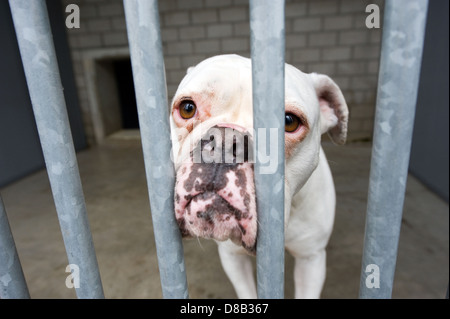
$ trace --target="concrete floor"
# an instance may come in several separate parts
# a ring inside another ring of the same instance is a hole
[[[90,224],[106,298],[162,298],[141,147],[140,141],[132,134],[119,134],[97,147],[77,153]],[[32,298],[76,298],[75,291],[65,287],[67,259],[46,172],[42,170],[0,190],[7,212],[29,289]],[[411,175],[408,179],[393,298],[444,298],[449,278],[449,205],[428,190]],[[323,298],[357,298],[359,285],[371,148],[371,144],[352,144],[340,147],[324,143],[336,185],[338,201],[335,228],[328,247],[327,278],[322,295]],[[184,242],[185,258],[190,298],[235,298],[235,293],[221,267],[215,243],[207,240],[190,240]],[[286,298],[293,298],[293,259],[286,255]]]

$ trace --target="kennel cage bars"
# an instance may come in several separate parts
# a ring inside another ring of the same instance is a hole
[[[25,299],[30,298],[28,289],[15,244],[7,217],[6,212],[1,195],[0,196],[0,282],[2,283],[0,286],[0,298],[17,299]]]
[[[370,173],[366,222],[359,298],[391,298],[397,255],[410,153],[421,65],[428,5],[428,0],[387,0],[385,6],[382,42],[379,73],[374,132]]]
[[[79,270],[79,286],[76,290],[78,298],[100,298],[104,297],[97,261],[87,217],[86,207],[67,112],[47,10],[45,1],[10,0],[9,2],[24,70],[45,162],[68,259],[70,265],[75,265]]]
[[[156,1],[148,1],[124,0],[124,4],[132,67],[141,136],[154,232],[163,294],[163,298],[188,298],[188,292],[181,237],[175,217],[173,200],[175,180],[174,167],[170,157],[171,147],[168,105],[162,45],[160,32],[158,6]]]
[[[87,219],[84,199],[64,101],[46,8],[45,1],[9,0],[26,76],[56,207],[69,262],[80,266],[80,288],[76,288],[78,298],[104,298],[97,262]],[[156,77],[157,81],[147,82],[154,88],[164,88],[159,92],[151,92],[148,87],[136,88],[137,99],[153,98],[152,105],[162,105],[161,109],[166,109],[167,101],[158,16],[157,1],[124,0],[127,17],[127,25],[135,80]],[[368,294],[362,283],[368,278],[362,268],[360,298],[390,298],[400,225],[385,228],[378,222],[384,211],[377,207],[380,202],[376,195],[383,187],[374,187],[371,181],[366,230],[371,236],[366,235],[363,266],[374,261],[369,256],[378,256],[376,261],[382,265],[389,264],[392,271],[387,272],[380,268],[380,282],[387,285],[385,290],[373,289]],[[161,280],[164,298],[187,298],[188,294],[180,236],[174,229],[173,213],[165,214],[163,210],[173,204],[161,193],[155,195],[149,187],[149,196],[159,198],[160,202],[152,203],[152,220],[176,237],[162,241],[157,233],[159,229],[154,226],[157,245]],[[387,1],[385,10],[386,20],[389,15],[392,22],[385,22],[383,35],[382,57],[393,53],[387,50],[398,49],[390,38],[395,34],[408,38],[413,30],[421,30],[415,24],[425,24],[427,1]],[[270,37],[271,32],[253,30],[258,26],[264,26],[265,17],[279,17],[279,13],[284,11],[284,1],[277,2],[280,7],[270,9],[272,1],[251,1],[251,27],[252,45],[252,64],[259,63],[255,48],[267,49],[275,39],[284,49],[284,22],[279,20],[274,28],[278,33]],[[391,81],[388,87],[397,93],[396,87],[406,91],[402,96],[408,104],[406,112],[414,113],[423,40],[423,30],[414,36],[417,47],[414,63],[407,63],[409,51],[400,57],[400,63],[393,58],[390,64],[397,63],[395,70],[402,74],[406,63],[414,79],[402,77],[395,81]],[[163,176],[165,184],[171,184],[165,179],[166,175],[173,180],[173,174],[165,164],[170,161],[169,152],[161,157],[156,154],[157,169],[149,168],[149,161],[153,161],[152,154],[146,154],[145,147],[151,140],[152,128],[144,128],[142,139],[148,184],[155,178],[160,181]],[[267,276],[268,283],[260,285],[262,270],[273,274],[275,270],[270,264],[263,269],[258,258],[258,292],[261,297],[282,298],[284,259],[277,264],[277,276]],[[393,133],[403,128],[401,121],[391,121],[378,113],[393,117],[393,105],[402,108],[400,102],[392,104],[396,97],[393,93],[388,100],[378,97],[377,106],[384,101],[387,112],[377,112],[375,139],[387,124]],[[412,121],[408,120],[408,126],[402,136],[392,134],[381,142],[391,145],[389,150],[399,150],[398,145],[405,144],[402,164],[404,168],[412,136]],[[154,115],[150,118],[144,106],[139,110],[140,122],[153,123],[153,126],[161,125],[157,135],[159,142],[163,132],[168,133],[168,118],[164,110],[156,110],[162,118],[156,120]],[[404,190],[397,200],[396,210],[389,210],[395,221],[401,220],[401,214],[407,170],[402,169],[389,172],[391,180],[401,181],[399,190]],[[265,72],[276,69],[281,60],[262,54],[260,58],[263,64],[259,71],[254,67],[254,79],[261,77],[264,85],[272,84]],[[22,273],[19,263],[5,269],[3,265],[12,261],[10,256],[1,261],[0,276]],[[25,281],[11,280],[10,286],[2,284],[2,290],[26,289]],[[382,147],[376,147],[372,160],[375,166],[385,155]],[[393,72],[385,58],[381,60],[380,72]],[[382,257],[385,247],[390,247],[392,254],[384,261]],[[284,76],[284,67],[278,67],[278,84]],[[263,294],[261,287],[266,285],[271,291],[275,286],[274,293]],[[155,54],[150,62],[142,55],[146,52]],[[278,261],[284,254],[279,246],[273,254],[278,254]],[[10,240],[4,243],[15,250],[14,242]],[[284,64],[284,50],[273,49],[281,55]],[[174,243],[175,251],[169,250],[166,245]],[[392,25],[400,17],[404,24]],[[7,219],[1,218],[2,230]],[[404,8],[409,8],[414,11],[413,19],[409,11]],[[272,179],[267,189],[271,191]],[[272,92],[262,90],[261,94]],[[255,128],[258,119],[255,115]],[[391,46],[385,44],[391,40]],[[280,127],[278,123],[271,127]],[[284,219],[279,215],[275,219]],[[379,94],[387,93],[379,90]],[[372,220],[376,227],[371,226]]]
[[[254,168],[258,212],[258,226],[256,268],[257,278],[257,293],[259,298],[284,298],[284,197],[285,175],[284,171],[285,157],[284,129],[285,121],[285,91],[284,87],[285,53],[284,1],[270,1],[250,0],[251,51],[252,65],[253,122],[255,133],[255,140],[256,152]],[[270,156],[270,161],[275,160],[275,166],[272,171],[264,172],[268,170],[267,163],[262,163],[262,157]],[[272,147],[275,143],[275,154],[271,154]]]

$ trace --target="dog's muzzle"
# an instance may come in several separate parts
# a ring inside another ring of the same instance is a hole
[[[228,126],[225,124],[212,127],[202,137],[190,153],[189,157],[178,169],[176,174],[175,195],[175,215],[183,237],[197,237],[210,238],[220,241],[230,239],[235,243],[244,247],[249,253],[254,254],[256,250],[257,220],[255,191],[253,169],[253,144],[251,135],[244,129],[235,125]]]

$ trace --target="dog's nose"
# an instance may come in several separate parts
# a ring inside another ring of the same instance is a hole
[[[247,132],[242,132],[236,129],[229,127],[215,126],[210,128],[202,138],[194,151],[194,158],[201,159],[200,163],[231,164],[237,164],[252,161],[253,157],[253,145],[251,135]]]

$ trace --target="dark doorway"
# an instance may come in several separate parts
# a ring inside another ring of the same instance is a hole
[[[122,129],[135,129],[139,128],[137,108],[135,95],[133,78],[132,73],[131,63],[130,59],[121,59],[113,62],[113,64],[118,91],[119,96],[122,124]]]

